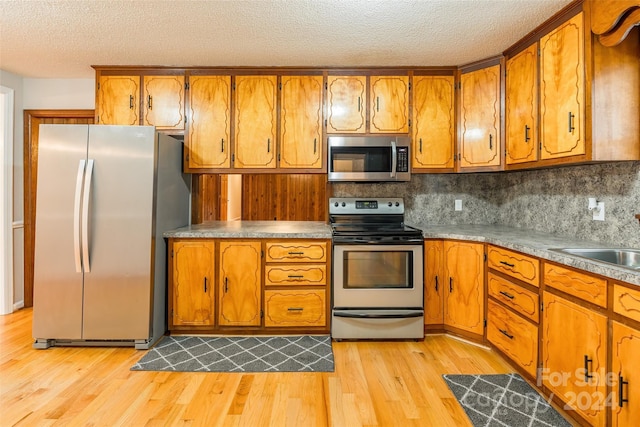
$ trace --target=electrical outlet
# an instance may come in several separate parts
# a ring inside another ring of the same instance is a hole
[[[462,211],[462,200],[456,198],[454,206],[455,211]]]
[[[593,210],[593,220],[596,221],[604,221],[605,219],[605,209],[604,202],[597,202],[597,206]]]

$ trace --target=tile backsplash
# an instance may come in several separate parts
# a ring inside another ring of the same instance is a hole
[[[552,234],[597,241],[618,246],[640,248],[640,224],[635,216],[640,210],[640,162],[617,162],[602,164],[558,167],[539,170],[489,173],[453,174],[414,174],[409,183],[333,183],[333,193],[334,197],[403,197],[406,205],[406,222],[416,224],[498,224],[547,232]],[[605,221],[594,221],[587,207],[589,196],[605,203]],[[456,199],[462,200],[462,211],[454,211],[454,203]]]

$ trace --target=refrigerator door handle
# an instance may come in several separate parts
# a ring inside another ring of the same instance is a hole
[[[86,171],[84,179],[84,186],[82,208],[82,261],[84,272],[90,272],[89,241],[89,209],[91,190],[92,178],[94,163],[94,159],[88,159]]]
[[[76,184],[74,201],[73,226],[73,234],[74,254],[76,273],[82,273],[80,226],[80,210],[82,191],[82,185],[85,167],[85,160],[81,159],[79,162],[76,180]]]

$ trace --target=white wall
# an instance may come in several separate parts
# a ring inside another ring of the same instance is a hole
[[[0,69],[0,85],[10,88],[14,90],[13,184],[13,212],[14,282],[13,296],[15,309],[22,307],[24,298],[24,282],[23,277],[24,255],[23,168],[23,118],[25,109],[93,109],[95,105],[95,79],[40,79],[26,78]]]
[[[24,109],[94,109],[95,105],[95,79],[40,79],[24,78],[24,97],[23,99]]]

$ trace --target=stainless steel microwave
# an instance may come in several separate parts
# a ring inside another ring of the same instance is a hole
[[[336,136],[328,138],[328,181],[358,181],[363,182],[410,181],[410,144],[412,140],[408,137],[386,136]]]

